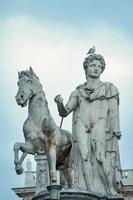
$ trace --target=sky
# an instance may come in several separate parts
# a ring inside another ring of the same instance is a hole
[[[1,73],[0,84],[0,93],[1,97],[0,110],[0,158],[1,162],[0,167],[0,175],[2,182],[1,186],[0,199],[13,200],[20,199],[10,189],[14,187],[20,187],[24,185],[24,175],[19,176],[15,174],[13,159],[13,144],[16,142],[23,142],[24,140],[22,129],[23,124],[27,116],[27,108],[22,108],[17,105],[14,98],[17,92],[17,87],[18,71],[29,69],[29,66],[31,66],[39,78],[46,95],[51,113],[57,125],[59,125],[61,120],[58,114],[56,106],[54,102],[54,97],[58,94],[62,94],[65,104],[71,93],[77,86],[85,81],[85,76],[82,64],[88,50],[91,46],[96,46],[96,52],[104,56],[106,63],[106,68],[101,77],[101,81],[109,81],[114,83],[120,91],[120,121],[122,136],[120,143],[121,164],[123,169],[133,169],[132,145],[133,137],[132,131],[133,127],[132,118],[133,114],[132,103],[133,94],[132,90],[133,82],[133,58],[132,54],[133,44],[133,11],[133,0],[92,0],[25,0],[5,0],[0,2],[0,69]],[[71,131],[71,115],[64,120],[63,128]],[[35,168],[35,162],[32,167]]]

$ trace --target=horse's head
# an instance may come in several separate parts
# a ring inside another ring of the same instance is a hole
[[[15,97],[18,104],[19,105],[21,105],[23,107],[27,105],[28,100],[38,93],[39,92],[41,91],[42,87],[37,76],[36,75],[33,71],[33,70],[30,66],[30,69],[25,71],[18,72],[18,87],[19,87],[16,97]]]

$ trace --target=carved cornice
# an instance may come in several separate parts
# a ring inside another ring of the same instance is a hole
[[[22,187],[20,188],[13,188],[11,189],[15,192],[17,196],[21,198],[30,197],[34,195],[36,191],[36,188],[34,187]]]

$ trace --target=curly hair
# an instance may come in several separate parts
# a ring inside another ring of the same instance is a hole
[[[98,54],[92,54],[88,56],[84,59],[83,65],[84,71],[85,69],[85,74],[86,74],[88,66],[88,64],[89,64],[94,60],[99,60],[102,65],[102,73],[104,71],[105,67],[106,66],[105,61],[103,57],[104,56],[102,56]]]

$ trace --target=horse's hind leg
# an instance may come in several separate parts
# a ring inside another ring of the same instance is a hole
[[[63,167],[60,169],[62,172],[66,181],[68,187],[72,187],[73,181],[73,179],[71,171],[70,156],[71,155],[68,155],[65,160],[63,164]]]
[[[64,173],[63,174],[65,179],[67,183],[68,187],[72,187],[72,181],[73,183],[72,178],[72,176],[70,170],[70,168],[64,168],[60,170]]]
[[[34,154],[34,150],[33,146],[27,143],[15,143],[14,146],[14,156],[15,160],[14,158],[15,169],[17,174],[22,174],[23,172],[22,163],[25,158],[27,155],[27,153]],[[20,149],[23,153],[20,159],[19,158],[19,151]]]
[[[56,166],[56,148],[57,147],[54,146],[50,147],[47,153],[49,165],[50,180],[50,183],[51,185],[57,183],[57,179]]]

